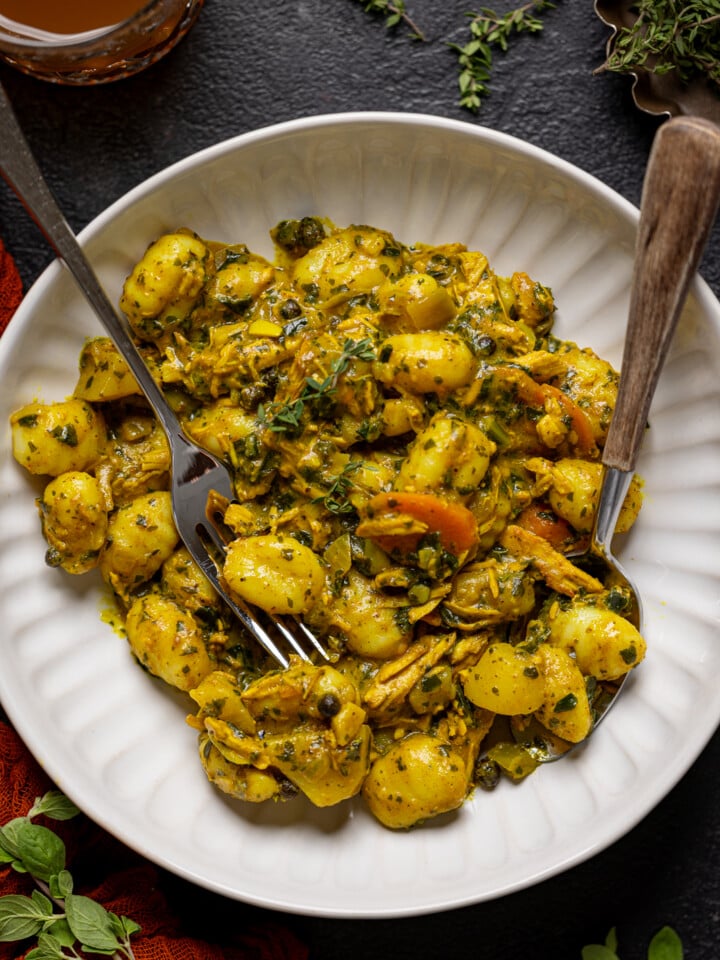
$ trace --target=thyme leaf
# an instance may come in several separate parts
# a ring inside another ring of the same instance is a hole
[[[395,27],[402,22],[410,30],[412,38],[422,41],[426,39],[423,32],[413,21],[407,12],[405,0],[357,0],[363,5],[366,12],[385,16],[385,26],[389,29]]]
[[[494,51],[506,52],[512,35],[524,32],[537,33],[543,29],[543,23],[538,14],[556,6],[552,0],[532,0],[502,15],[484,6],[477,12],[469,13],[471,39],[465,45],[449,44],[457,55],[459,68],[458,83],[460,94],[460,105],[475,113],[480,108],[482,99],[488,95]]]
[[[328,510],[335,514],[343,514],[352,513],[355,509],[347,497],[352,488],[352,474],[362,467],[362,461],[351,461],[343,467],[341,474],[333,478],[326,494],[313,500],[312,503],[323,503]]]
[[[364,338],[358,341],[345,340],[340,355],[331,363],[329,375],[321,381],[311,377],[305,378],[305,384],[299,396],[295,400],[281,404],[272,404],[267,409],[261,404],[258,408],[258,420],[271,430],[296,435],[301,431],[301,420],[307,406],[320,416],[329,414],[328,407],[336,392],[340,376],[346,371],[353,359],[370,362],[376,358],[370,338]]]

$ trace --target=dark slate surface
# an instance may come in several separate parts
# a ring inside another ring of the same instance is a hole
[[[591,173],[634,203],[639,203],[644,165],[658,120],[635,110],[626,79],[592,73],[602,61],[607,30],[594,16],[591,0],[562,0],[546,16],[543,34],[520,37],[495,67],[492,94],[476,118],[457,106],[455,57],[447,42],[467,41],[467,0],[408,0],[408,8],[430,41],[413,44],[402,29],[387,33],[381,21],[366,14],[358,0],[269,0],[252,4],[238,0],[208,0],[194,30],[174,52],[146,73],[121,83],[80,90],[45,85],[3,67],[0,74],[53,189],[74,229],[79,230],[116,198],[153,173],[199,149],[236,134],[278,121],[321,113],[373,109],[425,112],[477,123],[524,138]],[[645,958],[648,938],[666,922],[678,929],[691,960],[716,960],[720,952],[720,736],[715,736],[685,777],[644,821],[603,853],[555,878],[500,900],[437,915],[409,919],[352,921],[282,916],[224,900],[169,876],[163,879],[173,896],[191,902],[202,932],[212,920],[216,937],[225,924],[237,926],[264,920],[289,924],[321,960],[421,960],[450,955],[480,956],[497,960],[550,960],[578,958],[585,942],[602,940],[610,926],[618,927],[622,960]],[[0,182],[0,230],[28,286],[51,259],[43,241],[5,185]],[[701,273],[720,295],[720,227],[716,225]],[[498,0],[501,11],[515,4]]]

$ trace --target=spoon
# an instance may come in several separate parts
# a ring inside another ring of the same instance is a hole
[[[656,133],[645,175],[635,255],[627,328],[617,399],[602,456],[603,477],[590,545],[584,553],[575,556],[574,562],[584,567],[589,566],[600,581],[628,587],[634,604],[629,618],[641,632],[643,617],[638,589],[612,554],[611,545],[619,513],[632,480],[646,426],[650,405],[690,284],[702,256],[720,201],[720,127],[707,120],[685,116],[669,119]],[[540,763],[556,760],[577,746],[554,736],[533,723],[513,733]],[[617,698],[629,674],[619,681],[605,686],[594,704],[595,730]]]

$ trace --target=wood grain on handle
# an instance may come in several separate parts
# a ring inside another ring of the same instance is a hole
[[[678,117],[669,120],[658,130],[651,152],[644,182],[628,323],[617,402],[602,458],[606,466],[626,471],[634,470],[647,419],[651,400],[691,281],[696,273],[720,201],[720,128],[709,121],[691,117]]]

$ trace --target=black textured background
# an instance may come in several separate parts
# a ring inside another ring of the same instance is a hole
[[[607,30],[594,16],[591,0],[562,0],[544,16],[545,28],[539,36],[520,36],[496,63],[491,94],[476,117],[457,106],[456,61],[448,42],[465,43],[468,38],[466,14],[473,0],[407,0],[408,9],[428,37],[427,43],[412,43],[404,29],[385,31],[382,20],[368,15],[357,0],[207,0],[196,26],[177,49],[146,73],[120,83],[84,89],[61,88],[33,80],[0,66],[0,74],[42,167],[73,228],[79,230],[111,202],[151,174],[197,150],[238,133],[296,117],[351,110],[379,109],[432,113],[488,126],[523,138],[577,165],[638,204],[648,150],[659,121],[635,110],[626,79],[592,72],[602,62]],[[350,921],[281,916],[222,899],[169,876],[163,879],[173,896],[190,904],[200,931],[266,920],[292,926],[318,960],[418,960],[459,955],[504,960],[576,960],[584,943],[602,941],[610,926],[617,926],[622,960],[644,960],[650,935],[667,922],[681,935],[689,960],[716,960],[720,954],[720,736],[716,735],[686,776],[660,805],[627,836],[588,862],[542,884],[499,900],[437,915],[409,919]],[[48,249],[8,189],[0,181],[0,231],[28,286],[51,259]],[[720,228],[716,224],[701,273],[720,295]],[[507,10],[520,0],[495,0],[497,10]]]

